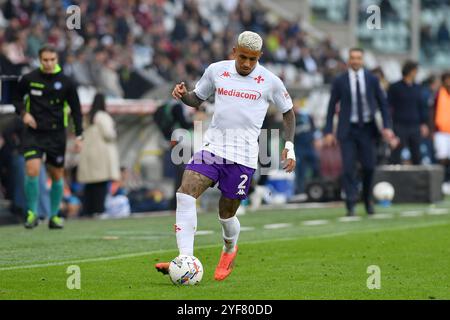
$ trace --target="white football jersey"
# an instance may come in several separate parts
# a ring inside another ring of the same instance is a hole
[[[242,76],[236,71],[235,60],[225,60],[210,65],[196,85],[194,92],[198,98],[205,100],[215,93],[215,108],[211,123],[205,134],[202,149],[213,153],[218,156],[230,161],[238,163],[256,169],[258,160],[258,138],[270,101],[283,113],[289,111],[293,106],[292,100],[283,83],[278,77],[258,63],[253,71],[248,76]]]

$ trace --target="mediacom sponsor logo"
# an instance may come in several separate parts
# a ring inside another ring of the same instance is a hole
[[[220,95],[230,96],[235,97],[252,100],[257,100],[261,97],[261,93],[257,91],[253,90],[245,89],[232,89],[230,90],[222,88],[217,88],[217,93]]]

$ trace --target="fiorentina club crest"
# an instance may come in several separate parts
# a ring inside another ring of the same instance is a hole
[[[255,81],[259,84],[264,81],[264,79],[260,74],[259,76],[254,78]]]

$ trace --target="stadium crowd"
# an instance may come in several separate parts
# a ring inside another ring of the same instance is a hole
[[[266,39],[266,49],[261,61],[295,68],[298,77],[286,80],[297,82],[302,74],[321,74],[324,82],[329,82],[338,71],[345,67],[337,49],[329,38],[319,42],[302,29],[301,21],[290,22],[273,18],[268,11],[259,5],[257,1],[240,0],[223,2],[219,1],[172,0],[120,1],[115,0],[85,1],[17,1],[7,0],[0,7],[0,41],[2,74],[21,74],[26,67],[38,66],[37,51],[45,42],[58,48],[62,67],[66,74],[73,76],[79,85],[94,86],[112,97],[137,98],[148,90],[163,83],[181,79],[193,84],[210,62],[227,58],[236,34],[246,29],[257,31]],[[81,13],[81,29],[70,30],[66,27],[67,7],[72,4],[79,6]]]

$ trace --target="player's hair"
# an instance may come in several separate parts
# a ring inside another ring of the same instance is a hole
[[[353,47],[349,49],[349,55],[353,52],[359,52],[363,54],[364,54],[364,49],[359,47]]]
[[[46,52],[57,53],[57,52],[56,48],[50,45],[45,45],[41,47],[38,52],[38,56],[41,57],[42,53]]]
[[[94,123],[94,119],[95,115],[98,111],[106,111],[105,95],[101,92],[97,92],[94,97],[93,103],[92,104],[91,109],[89,113],[89,123],[92,124]]]
[[[421,83],[421,85],[426,87],[431,85],[432,83],[436,81],[437,77],[437,76],[433,74],[429,76]]]
[[[253,51],[259,51],[262,49],[263,41],[262,39],[257,33],[249,31],[243,31],[238,37],[237,45],[240,47],[246,48]]]
[[[414,61],[409,60],[405,62],[402,69],[402,76],[404,77],[411,73],[412,71],[417,69],[418,67],[418,63]]]
[[[450,71],[448,71],[444,72],[441,76],[441,82],[444,83],[449,77],[450,79]]]

